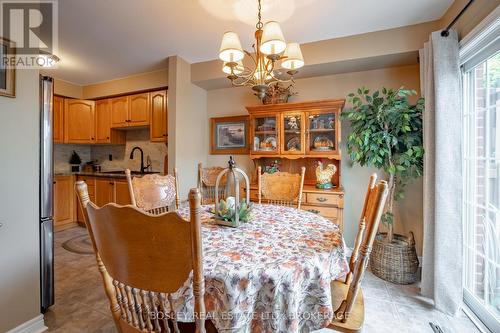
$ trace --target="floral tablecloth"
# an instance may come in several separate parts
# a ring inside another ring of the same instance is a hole
[[[329,285],[330,281],[344,275],[348,270],[343,239],[340,230],[332,222],[312,213],[291,208],[268,205],[255,205],[252,214],[252,220],[237,228],[226,227],[215,225],[206,205],[202,207],[202,227],[205,286],[205,301],[208,318],[212,320],[219,332],[307,332],[324,327],[329,323],[333,315]],[[184,287],[174,295],[174,305],[179,321],[193,321],[193,300],[191,281],[187,281]],[[180,210],[180,214],[187,218],[190,210],[186,208]]]

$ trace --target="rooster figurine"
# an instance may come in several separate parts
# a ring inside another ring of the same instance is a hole
[[[316,187],[320,189],[331,189],[333,186],[331,182],[331,180],[332,176],[336,173],[337,169],[335,165],[333,164],[328,164],[326,168],[323,168],[323,163],[320,161],[318,161],[318,165],[316,168]]]

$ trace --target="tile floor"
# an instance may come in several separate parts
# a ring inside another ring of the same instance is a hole
[[[79,333],[99,333],[116,332],[108,307],[107,301],[93,255],[82,255],[73,253],[66,250],[61,246],[64,241],[81,234],[86,233],[86,229],[78,227],[55,233],[55,304],[45,315],[45,322],[50,332]],[[415,333],[424,332],[433,332],[427,322],[431,321],[441,326],[445,333],[474,333],[479,331],[465,315],[454,318],[445,315],[433,309],[429,301],[418,294],[419,288],[417,284],[406,286],[395,285],[384,281],[368,272],[363,282],[363,290],[365,298],[366,313],[364,333],[393,332]],[[317,332],[325,333],[334,331],[326,329]]]

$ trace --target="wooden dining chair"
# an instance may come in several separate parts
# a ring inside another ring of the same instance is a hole
[[[202,163],[198,163],[198,187],[200,190],[202,198],[202,204],[213,204],[215,201],[215,185],[217,177],[224,169],[223,167],[209,167],[203,168]],[[218,197],[224,199],[226,190],[225,183],[225,176],[221,181],[219,190]]]
[[[262,169],[259,165],[258,170],[258,203],[261,204],[262,202],[276,205],[294,207],[300,210],[302,199],[303,187],[306,167],[301,167],[301,174],[294,174],[286,172],[276,172],[271,174],[267,173],[262,174]]]
[[[172,310],[173,300],[171,294],[177,291],[185,282],[193,271],[193,289],[196,332],[205,333],[205,317],[203,263],[200,214],[200,194],[198,189],[191,189],[189,194],[190,220],[186,221],[176,211],[160,215],[152,215],[133,206],[121,206],[111,203],[100,208],[90,201],[86,184],[82,181],[78,181],[75,186],[81,204],[84,209],[85,221],[95,251],[98,267],[102,277],[105,291],[110,303],[110,309],[118,332],[171,332],[171,325],[174,332],[179,332],[179,326]]]
[[[355,332],[359,332],[362,328],[364,321],[364,301],[360,283],[363,278],[377,232],[388,194],[388,186],[386,181],[382,180],[376,185],[377,175],[371,175],[359,224],[354,246],[349,265],[350,270],[346,277],[345,281],[333,281],[331,284],[332,304],[334,309],[336,309],[334,319],[328,328],[347,333]]]
[[[166,213],[175,201],[175,208],[179,210],[180,200],[178,190],[178,176],[177,169],[174,167],[174,175],[147,174],[140,177],[132,177],[130,170],[126,168],[125,172],[129,188],[132,205],[133,205],[145,211],[156,215]]]

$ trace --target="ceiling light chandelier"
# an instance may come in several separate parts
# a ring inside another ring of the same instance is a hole
[[[286,43],[282,31],[278,22],[272,21],[263,24],[261,20],[261,0],[258,0],[258,21],[256,25],[255,37],[256,43],[252,45],[254,51],[254,55],[247,51],[242,49],[241,43],[239,37],[236,32],[230,31],[226,32],[223,36],[219,53],[219,58],[224,62],[222,70],[226,73],[233,86],[250,86],[255,92],[258,97],[262,99],[271,85],[280,82],[284,83],[293,81],[293,77],[304,64],[303,58],[299,43]],[[281,60],[281,66],[287,70],[288,78],[281,78],[275,71],[277,62]],[[244,66],[242,61],[246,53],[253,61],[253,69]]]

